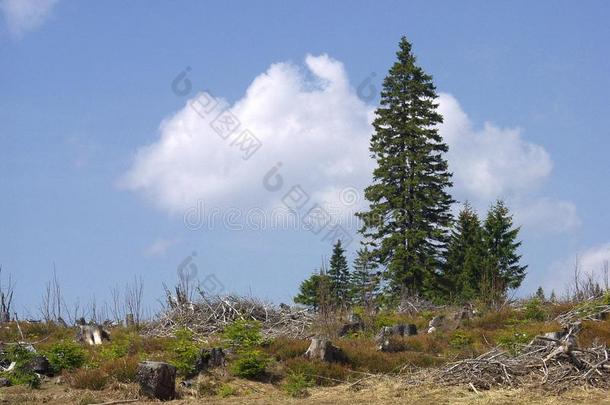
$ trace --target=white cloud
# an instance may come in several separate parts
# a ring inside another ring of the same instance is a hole
[[[360,100],[350,86],[342,64],[325,55],[307,57],[305,63],[308,71],[304,72],[296,66],[286,63],[275,64],[253,80],[244,97],[228,108],[241,122],[240,128],[227,140],[221,138],[212,128],[208,119],[203,119],[189,104],[161,124],[159,141],[139,151],[132,167],[122,184],[130,189],[144,192],[163,208],[172,211],[182,211],[196,204],[197,200],[205,200],[207,206],[269,207],[278,203],[283,195],[294,185],[299,185],[309,194],[311,202],[327,202],[340,200],[340,190],[352,185],[363,186],[371,175],[371,161],[367,158],[373,108]],[[247,129],[262,142],[262,147],[248,160],[243,159],[243,153],[232,143],[243,129]],[[280,161],[280,173],[284,180],[282,189],[275,192],[263,188],[263,176]]]
[[[0,0],[0,10],[3,12],[5,21],[9,32],[14,38],[21,38],[24,34],[41,26],[49,16],[54,6],[58,0]]]
[[[550,156],[543,147],[524,140],[518,128],[501,128],[486,122],[481,130],[475,130],[467,116],[455,98],[448,94],[440,94],[439,109],[445,119],[441,127],[441,133],[450,147],[448,156],[454,176],[453,180],[456,190],[465,197],[489,201],[500,196],[509,197],[531,190],[550,174],[552,167]]]
[[[177,241],[172,239],[158,238],[145,249],[144,254],[149,257],[164,256],[171,247],[175,245]]]
[[[520,203],[516,203],[513,207],[515,214],[515,222],[519,224],[524,224],[529,228],[541,233],[549,232],[552,233],[560,233],[569,231],[581,225],[581,221],[578,216],[575,204],[569,201],[555,200],[548,198],[538,198]]]
[[[560,261],[555,262],[545,274],[539,275],[539,284],[549,291],[554,289],[557,293],[561,292],[565,292],[568,286],[573,286],[574,274],[574,270],[577,264],[581,275],[582,276],[592,275],[595,280],[603,285],[604,268],[610,261],[610,242],[591,247],[567,257]]]
[[[342,190],[353,187],[361,191],[369,182],[373,165],[368,149],[374,107],[363,102],[350,85],[343,64],[325,55],[309,56],[305,60],[305,70],[291,63],[277,63],[253,80],[243,97],[232,105],[222,102],[241,122],[240,128],[227,141],[218,136],[210,125],[211,114],[203,118],[189,103],[198,100],[204,100],[205,94],[200,94],[189,101],[185,107],[161,123],[159,140],[138,151],[132,167],[122,181],[123,187],[144,193],[163,209],[174,212],[183,212],[203,199],[208,207],[268,207],[276,205],[292,185],[300,185],[311,197],[310,201],[331,204],[353,212],[358,206],[340,204]],[[544,147],[526,141],[518,128],[503,128],[487,123],[480,130],[475,128],[455,98],[448,94],[441,94],[439,101],[445,120],[439,130],[451,148],[448,156],[450,168],[454,173],[454,196],[460,200],[470,199],[478,207],[485,208],[495,198],[501,197],[519,207],[518,219],[525,225],[552,231],[562,231],[579,224],[574,205],[569,202],[532,198],[532,194],[553,169],[551,159]],[[243,153],[232,143],[243,129],[248,129],[262,141],[262,147],[248,160],[242,160]],[[267,191],[262,184],[263,177],[278,162],[282,163],[280,173],[286,183],[280,192]]]

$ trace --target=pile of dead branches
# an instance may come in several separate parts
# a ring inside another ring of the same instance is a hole
[[[147,334],[155,336],[173,336],[176,330],[183,328],[187,328],[199,335],[205,336],[222,331],[226,326],[237,320],[252,320],[260,322],[263,335],[267,337],[284,336],[294,338],[307,337],[315,315],[311,310],[281,305],[277,307],[257,299],[232,295],[207,297],[202,293],[196,300],[189,300],[172,298],[168,300],[168,305],[147,327]]]
[[[578,321],[588,320],[592,321],[603,320],[610,314],[610,306],[596,301],[585,301],[575,307],[571,310],[556,317],[556,321],[560,323],[564,327]]]
[[[476,358],[458,361],[439,373],[438,381],[447,384],[469,384],[474,388],[489,389],[494,386],[539,386],[557,391],[562,391],[585,383],[595,387],[610,388],[610,359],[606,347],[602,346],[581,349],[576,346],[576,335],[581,328],[577,322],[561,332],[556,332],[537,337],[522,349],[518,354],[514,355],[500,348],[496,348]]]

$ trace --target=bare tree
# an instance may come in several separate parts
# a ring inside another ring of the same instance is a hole
[[[11,275],[9,273],[7,285],[3,285],[2,280],[2,266],[0,266],[0,324],[10,322],[11,307],[13,298],[15,284],[13,283]]]
[[[141,277],[134,277],[133,283],[127,283],[125,290],[125,306],[127,314],[126,315],[133,315],[133,320],[136,325],[139,325],[142,315],[143,281]]]
[[[125,316],[124,303],[122,302],[121,295],[119,287],[115,285],[110,289],[111,297],[111,302],[110,311],[112,315],[114,321],[119,324],[124,320]]]

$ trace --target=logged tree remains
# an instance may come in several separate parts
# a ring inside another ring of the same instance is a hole
[[[166,290],[168,304],[165,310],[160,313],[157,318],[147,326],[146,331],[149,335],[160,336],[172,336],[177,329],[186,327],[199,334],[207,335],[221,331],[228,325],[237,320],[252,320],[260,322],[263,335],[267,337],[273,337],[282,336],[294,338],[303,338],[311,336],[310,328],[316,315],[311,310],[287,306],[279,307],[254,298],[236,296],[232,295],[208,297],[201,293],[197,300],[189,300],[179,294],[175,296]]]
[[[610,359],[607,347],[601,346],[581,349],[576,346],[576,335],[580,329],[580,323],[575,323],[562,332],[537,337],[514,356],[507,351],[496,348],[476,358],[463,360],[453,364],[438,375],[438,382],[446,384],[469,384],[475,388],[489,389],[495,386],[503,386],[514,387],[526,385],[538,385],[554,391],[562,391],[585,383],[595,387],[610,388]],[[563,337],[555,340],[551,335]]]

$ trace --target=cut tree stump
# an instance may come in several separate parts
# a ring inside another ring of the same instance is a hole
[[[313,338],[311,342],[309,347],[305,353],[304,356],[310,359],[317,359],[322,360],[328,362],[342,362],[346,361],[346,357],[344,353],[338,347],[334,346],[330,340],[323,338]]]
[[[146,361],[139,364],[136,375],[136,379],[140,386],[141,391],[149,397],[161,400],[170,400],[175,398],[176,394],[175,388],[176,368],[169,364],[161,362]]]

